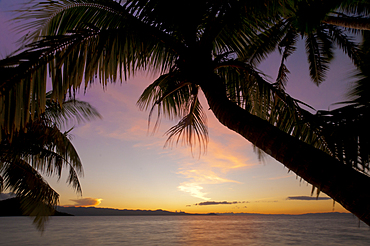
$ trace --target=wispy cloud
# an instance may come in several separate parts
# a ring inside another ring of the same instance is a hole
[[[178,173],[183,175],[187,178],[188,178],[197,183],[204,184],[217,184],[229,182],[238,183],[242,183],[240,182],[220,177],[217,174],[210,170],[190,169],[192,170],[183,170],[178,172]]]
[[[205,202],[201,202],[193,205],[199,206],[214,205],[230,205],[235,204],[250,203],[247,201],[207,201]]]
[[[75,203],[71,205],[65,205],[63,206],[70,207],[85,207],[96,206],[100,204],[103,199],[93,198],[83,198],[79,199],[71,199],[69,200]]]
[[[238,170],[252,167],[257,164],[249,161],[249,158],[239,153],[239,151],[232,142],[226,141],[223,143],[211,141],[208,146],[207,154],[199,159],[194,159],[192,162],[187,159],[183,162],[178,173],[188,180],[181,183],[178,187],[179,191],[188,192],[192,197],[200,198],[207,201],[211,199],[208,194],[204,189],[204,185],[211,185],[225,183],[234,183],[241,184],[241,182],[227,178],[228,173]],[[184,152],[183,155],[188,154]]]
[[[240,182],[223,178],[218,175],[212,171],[211,170],[203,169],[192,169],[188,170],[182,170],[177,173],[184,175],[189,181],[182,182],[178,188],[181,191],[190,193],[191,196],[205,200],[209,200],[212,198],[206,197],[207,193],[202,191],[203,189],[203,185],[208,184],[217,184],[230,182],[235,183],[240,183]]]
[[[286,200],[300,200],[304,201],[321,200],[330,200],[333,198],[327,197],[320,197],[304,196],[289,196],[291,197],[287,197]]]
[[[276,203],[279,201],[275,200],[256,200],[258,201],[254,201],[254,203]]]
[[[190,193],[191,196],[205,200],[209,200],[211,198],[206,197],[207,193],[203,192],[202,193],[203,187],[194,182],[187,182],[189,183],[184,182],[177,188],[181,191]]]

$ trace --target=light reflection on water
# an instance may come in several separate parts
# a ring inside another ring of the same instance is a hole
[[[359,221],[351,215],[345,215],[276,216],[245,215],[241,216],[120,216],[108,216],[52,217],[46,227],[45,232],[41,235],[31,223],[31,219],[26,217],[0,217],[0,245],[7,245],[352,245],[370,245],[370,229],[362,223],[358,228]]]

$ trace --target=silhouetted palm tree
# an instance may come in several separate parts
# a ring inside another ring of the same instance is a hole
[[[44,223],[49,215],[53,215],[56,206],[59,200],[59,194],[43,179],[42,175],[61,177],[63,168],[69,168],[67,182],[82,196],[82,192],[78,176],[83,174],[82,164],[77,152],[68,138],[70,130],[66,132],[61,132],[60,127],[75,120],[79,122],[92,119],[96,117],[100,117],[99,113],[88,103],[76,100],[68,100],[63,102],[63,107],[56,103],[50,100],[50,93],[47,93],[46,111],[33,121],[27,124],[26,128],[11,137],[4,135],[0,143],[0,193],[4,190],[8,190],[16,194],[21,199],[21,207],[24,214],[36,217],[34,221],[39,229],[43,229]]]
[[[157,106],[158,114],[180,119],[179,123],[168,131],[169,138],[167,143],[182,141],[191,146],[198,145],[203,149],[208,140],[205,117],[198,99],[199,90],[203,92],[213,113],[222,124],[243,136],[257,147],[277,160],[308,182],[334,199],[365,222],[370,224],[370,195],[362,189],[369,186],[370,179],[366,173],[370,164],[366,158],[354,165],[343,161],[349,152],[338,151],[337,145],[344,138],[332,138],[327,126],[331,125],[328,115],[314,116],[299,107],[300,102],[290,97],[284,91],[288,70],[283,63],[295,49],[295,43],[300,35],[305,38],[312,80],[318,84],[324,80],[327,67],[333,55],[333,42],[343,49],[357,66],[361,66],[361,55],[356,44],[349,39],[343,30],[335,26],[334,18],[342,17],[343,23],[348,17],[358,17],[358,23],[368,17],[368,5],[362,1],[320,1],[316,0],[298,1],[291,0],[279,1],[198,0],[180,1],[164,0],[160,1],[140,0],[119,1],[105,0],[59,0],[33,3],[22,14],[30,20],[22,28],[33,30],[24,38],[28,45],[0,64],[0,68],[10,64],[15,73],[2,79],[0,86],[2,98],[1,125],[4,134],[12,134],[25,127],[28,121],[34,118],[28,114],[29,107],[40,113],[44,110],[44,93],[48,69],[52,81],[53,89],[52,99],[60,101],[67,92],[72,92],[81,86],[98,81],[104,84],[128,78],[140,70],[148,70],[161,75],[144,91],[137,104],[143,109],[153,109]],[[254,66],[276,49],[282,51],[282,61],[277,82],[272,84],[266,82]],[[14,99],[24,95],[27,100],[23,102]],[[369,148],[364,148],[363,155],[368,155]],[[361,12],[363,16],[354,16]]]

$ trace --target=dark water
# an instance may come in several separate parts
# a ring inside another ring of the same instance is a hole
[[[31,224],[31,219],[26,217],[0,217],[0,245],[141,245],[326,245],[348,245],[352,246],[359,245],[370,245],[370,228],[349,214],[336,215],[272,216],[251,215],[235,216],[120,216],[52,217],[42,234]]]

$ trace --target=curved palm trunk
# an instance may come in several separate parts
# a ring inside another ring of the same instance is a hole
[[[370,193],[363,190],[370,188],[370,177],[356,171],[349,166],[345,165],[329,155],[281,131],[267,122],[258,117],[252,115],[227,99],[222,82],[216,76],[212,76],[212,79],[205,83],[199,83],[205,95],[209,105],[214,114],[221,123],[230,129],[238,133],[301,177],[306,181],[315,186],[332,198],[367,224],[370,225]]]
[[[327,16],[323,22],[324,23],[339,26],[347,28],[351,28],[361,30],[370,30],[370,19],[366,18],[345,17],[343,17]]]

